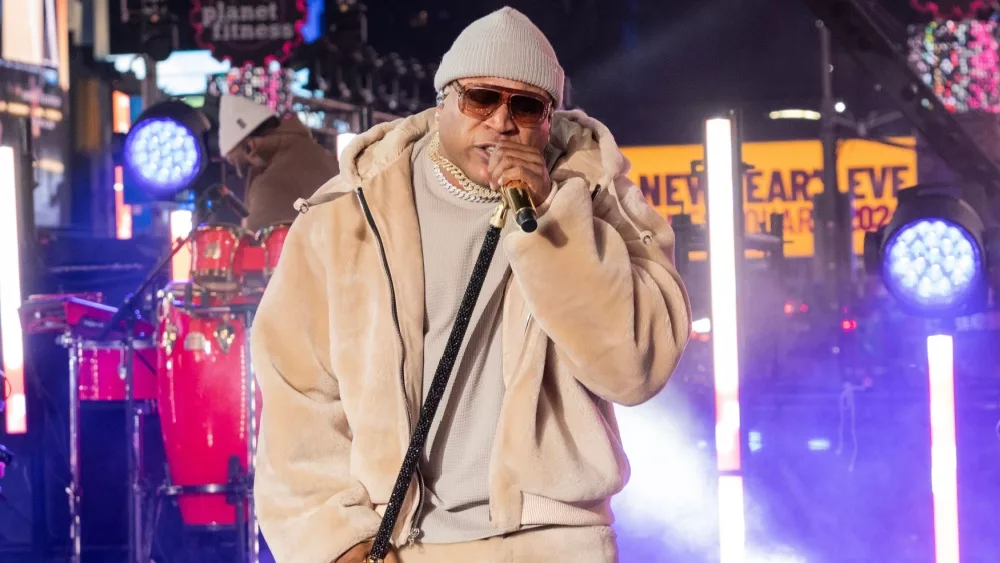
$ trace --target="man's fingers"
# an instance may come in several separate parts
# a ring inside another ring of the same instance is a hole
[[[494,187],[498,187],[504,183],[516,179],[521,179],[529,182],[535,177],[540,177],[540,173],[537,164],[520,158],[508,155],[504,157],[490,170],[488,175]]]
[[[534,147],[510,141],[501,141],[497,143],[497,149],[493,152],[502,152],[511,154],[515,154],[533,162],[544,163],[544,157],[542,153]]]

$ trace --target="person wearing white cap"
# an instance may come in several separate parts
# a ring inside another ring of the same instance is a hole
[[[626,176],[629,165],[606,126],[578,111],[559,111],[565,75],[547,38],[524,14],[507,7],[470,24],[444,56],[436,76],[437,108],[365,131],[343,151],[340,174],[297,205],[301,213],[283,245],[282,260],[261,301],[252,332],[252,356],[264,401],[255,479],[255,501],[261,529],[278,563],[360,563],[367,559],[436,368],[446,349],[458,356],[411,487],[400,505],[387,562],[611,562],[618,559],[610,500],[627,482],[628,464],[617,429],[613,404],[634,405],[650,400],[667,384],[692,331],[687,293],[673,263],[674,232]],[[528,233],[509,221],[474,309],[459,307],[492,215],[501,201],[500,187],[522,181],[536,209],[537,229]],[[450,329],[458,315],[470,319],[462,345],[447,346]]]
[[[294,114],[282,118],[275,112],[246,97],[235,95],[225,95],[220,98],[219,121],[219,151],[244,179],[246,187],[244,195],[249,215],[244,221],[244,227],[254,231],[273,224],[291,222],[298,214],[294,208],[294,201],[313,194],[320,185],[337,175],[339,169],[334,155],[326,150],[314,140],[310,132]]]

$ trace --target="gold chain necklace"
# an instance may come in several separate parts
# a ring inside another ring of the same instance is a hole
[[[440,142],[439,133],[435,132],[428,148],[428,154],[430,159],[439,170],[443,170],[447,172],[459,183],[462,190],[475,198],[487,201],[498,201],[503,197],[499,193],[494,191],[487,187],[478,184],[469,179],[459,167],[444,157],[440,153]],[[440,178],[448,184],[444,187],[454,187],[441,176]]]

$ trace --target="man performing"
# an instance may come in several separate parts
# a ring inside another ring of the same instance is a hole
[[[465,289],[504,184],[523,180],[537,208],[538,228],[529,234],[508,220],[476,305],[449,384],[400,513],[387,562],[547,562],[608,563],[618,560],[609,499],[624,487],[629,472],[612,405],[638,405],[661,391],[678,362],[691,330],[687,295],[673,264],[673,231],[625,175],[629,165],[606,127],[580,112],[559,112],[565,77],[548,40],[524,15],[507,7],[469,25],[444,57],[434,82],[439,94],[437,108],[363,132],[343,153],[341,173],[298,207],[301,212],[284,245],[280,265],[263,298],[252,331],[252,355],[264,400],[255,483],[255,501],[262,531],[279,563],[361,563],[368,553]]]
[[[243,226],[254,231],[273,224],[292,221],[297,215],[293,205],[296,200],[312,195],[318,188],[338,173],[336,158],[316,142],[309,131],[294,114],[283,119],[270,109],[242,96],[227,95],[220,98],[219,129],[220,152],[246,182],[244,197],[249,213]]]

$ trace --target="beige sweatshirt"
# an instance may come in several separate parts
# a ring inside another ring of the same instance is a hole
[[[510,269],[504,251],[498,247],[486,277],[446,392],[433,422],[421,466],[427,487],[421,541],[428,543],[451,543],[481,539],[499,533],[490,526],[488,474],[489,461],[504,392],[501,368],[500,326],[503,291]],[[437,177],[427,151],[429,135],[415,146],[413,156],[414,196],[420,230],[425,283],[424,360],[423,393],[426,397],[449,337],[496,204],[471,202],[448,192]]]

